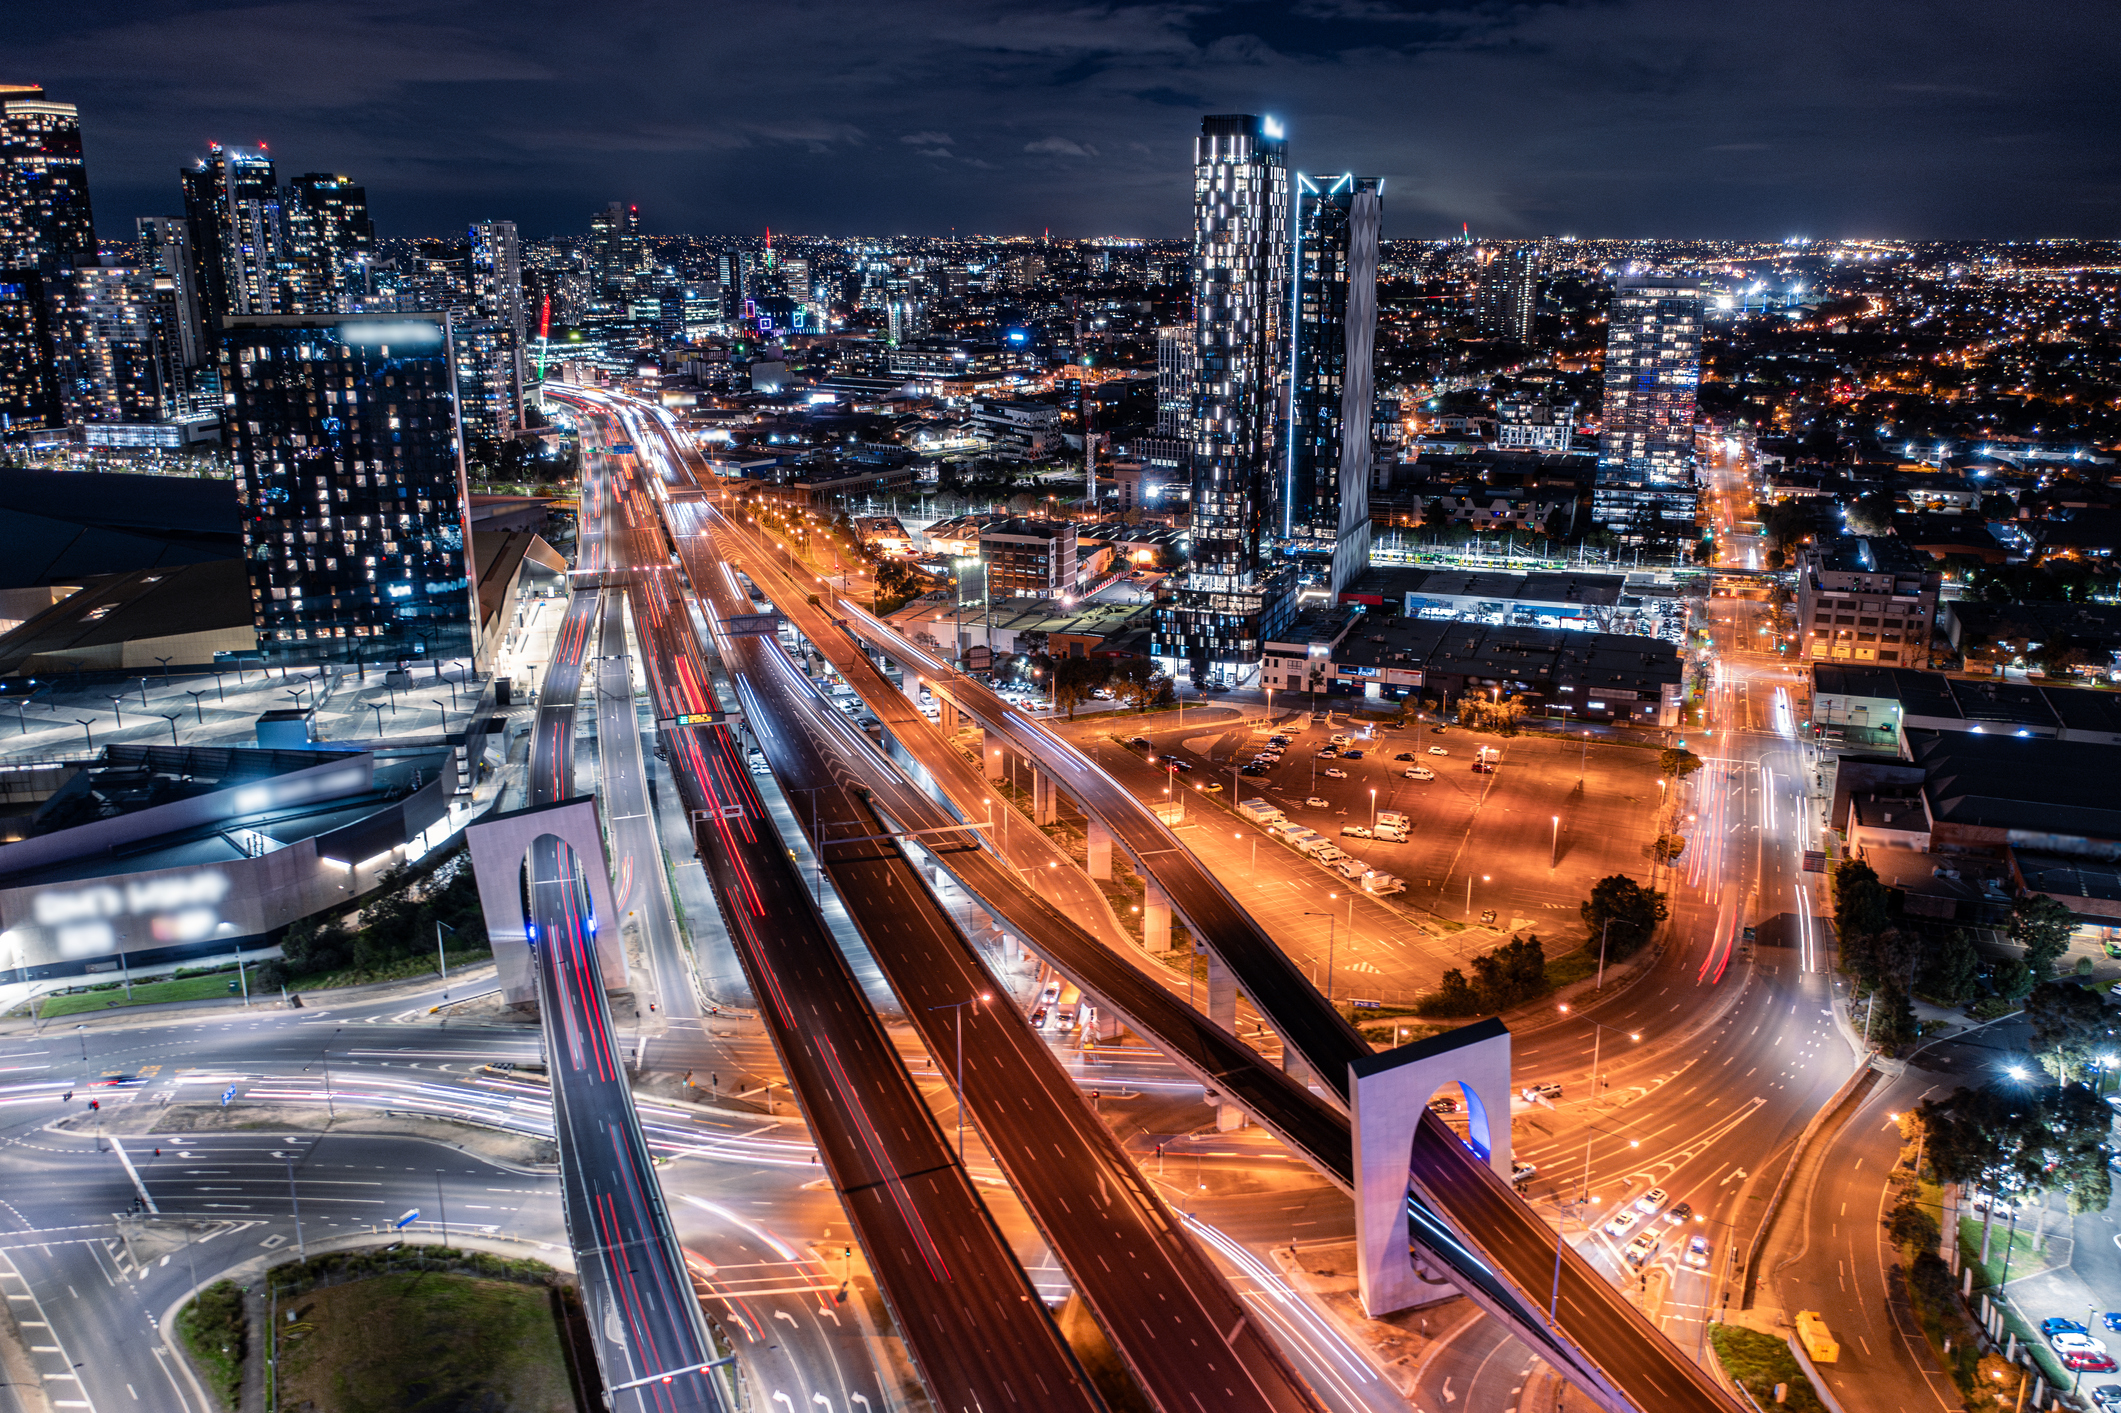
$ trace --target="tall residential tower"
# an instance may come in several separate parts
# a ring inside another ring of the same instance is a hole
[[[1593,519],[1631,539],[1691,538],[1696,514],[1694,423],[1702,344],[1703,313],[1700,289],[1692,279],[1653,275],[1622,278],[1615,283],[1610,304],[1598,470],[1593,499]]]
[[[1281,379],[1285,376],[1290,194],[1285,140],[1279,123],[1252,114],[1204,117],[1194,152],[1194,309],[1195,385],[1190,420],[1191,504],[1190,563],[1173,605],[1158,609],[1152,631],[1152,650],[1161,656],[1219,663],[1248,663],[1258,660],[1262,617],[1277,597],[1269,543],[1280,416]]]
[[[1291,380],[1276,529],[1284,550],[1300,559],[1324,561],[1331,590],[1336,594],[1367,564],[1371,527],[1368,496],[1373,454],[1371,433],[1377,276],[1382,210],[1382,179],[1297,175],[1291,299]]]
[[[83,158],[78,109],[72,104],[52,101],[36,85],[0,85],[0,267],[47,269],[97,255],[97,246]]]

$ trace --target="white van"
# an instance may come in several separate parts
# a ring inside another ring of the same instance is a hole
[[[1287,840],[1299,834],[1310,832],[1307,827],[1284,817],[1275,820],[1267,826],[1267,832],[1272,835]]]
[[[1376,818],[1378,826],[1382,828],[1389,828],[1405,831],[1408,827],[1408,816],[1402,812],[1385,810],[1377,813]]]
[[[1239,813],[1256,823],[1262,825],[1270,825],[1286,818],[1282,810],[1263,798],[1253,798],[1242,801],[1238,807]]]
[[[1390,874],[1374,870],[1370,870],[1361,877],[1361,885],[1364,891],[1374,896],[1381,896],[1403,892],[1405,888],[1403,880]]]
[[[1360,860],[1346,857],[1333,861],[1332,868],[1343,877],[1352,880],[1360,879],[1368,870],[1367,865]]]

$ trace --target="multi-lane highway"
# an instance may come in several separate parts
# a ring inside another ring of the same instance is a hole
[[[927,1108],[777,835],[728,725],[677,725],[676,718],[724,711],[682,593],[652,488],[631,474],[608,489],[610,548],[623,575],[650,692],[729,929],[788,1077],[896,1323],[934,1399],[946,1409],[1095,1408],[1099,1402]],[[617,417],[608,400],[573,391],[564,395],[586,418]]]

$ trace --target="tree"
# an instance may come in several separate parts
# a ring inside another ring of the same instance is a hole
[[[1998,963],[1991,979],[1998,995],[2008,1000],[2017,1001],[2027,996],[2037,981],[2031,970],[2020,958],[2007,958]]]
[[[1069,657],[1055,660],[1052,669],[1053,691],[1056,708],[1066,711],[1072,721],[1075,708],[1080,702],[1089,698],[1106,680],[1110,665],[1105,660]]]
[[[2017,511],[2016,504],[2009,495],[2001,492],[1992,492],[1982,497],[1978,505],[1978,512],[1986,521],[1999,521],[2015,519]]]
[[[2030,1189],[2041,1176],[2036,1162],[2029,1156],[2038,1128],[2035,1105],[2022,1088],[1987,1085],[1976,1091],[1960,1086],[1945,1101],[1924,1100],[1919,1111],[1927,1132],[1927,1158],[1940,1180],[1969,1186],[2008,1197]],[[1993,1203],[1984,1211],[1981,1261],[1987,1262]]]
[[[1831,877],[1835,924],[1844,949],[1844,961],[1866,979],[1876,976],[1876,969],[1868,964],[1869,942],[1888,927],[1887,893],[1869,864],[1860,860],[1843,860],[1836,867]]]
[[[1566,540],[1572,527],[1572,521],[1568,511],[1558,506],[1550,510],[1544,521],[1543,532],[1547,538],[1558,543]]]
[[[1696,754],[1682,748],[1666,748],[1659,753],[1660,774],[1677,779],[1683,779],[1702,768],[1704,762]]]
[[[2054,964],[2068,948],[2070,936],[2075,930],[2075,919],[2063,904],[2045,894],[2028,894],[2019,898],[2013,907],[2009,930],[2011,940],[2025,948],[2025,960],[2038,979],[2051,976]]]
[[[1481,1008],[1481,999],[1460,969],[1452,967],[1444,973],[1436,990],[1419,999],[1415,1007],[1421,1014],[1460,1016],[1477,1014]]]
[[[1882,536],[1891,532],[1894,509],[1893,497],[1887,492],[1875,491],[1861,497],[1847,508],[1846,525],[1850,533],[1861,536]]]
[[[1948,931],[1943,939],[1929,973],[1925,994],[1942,1004],[1957,1005],[1973,999],[1979,992],[1979,955],[1970,936],[1964,929],[1954,928]]]
[[[2073,981],[2049,980],[2038,983],[2026,998],[2023,1014],[2031,1027],[2028,1049],[2037,1063],[2060,1082],[2078,1082],[2097,1072],[2097,1055],[2110,1052],[2113,1033],[2112,1014],[2098,995]]]
[[[1779,571],[1785,566],[1785,552],[1779,548],[1770,548],[1765,557],[1766,568],[1772,571]]]
[[[1659,836],[1652,846],[1653,853],[1659,863],[1669,865],[1681,856],[1687,842],[1684,836],[1667,834]]]
[[[1606,956],[1615,960],[1630,955],[1648,942],[1656,927],[1668,914],[1663,895],[1637,884],[1629,876],[1616,874],[1599,880],[1579,911],[1592,939],[1602,940]]]
[[[1475,984],[1483,1009],[1498,1012],[1542,994],[1546,986],[1544,950],[1535,935],[1512,941],[1471,959],[1475,974]]]

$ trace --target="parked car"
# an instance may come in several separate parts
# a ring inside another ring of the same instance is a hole
[[[1341,834],[1345,837],[1351,837],[1368,839],[1374,837],[1373,832],[1369,827],[1355,824],[1349,824],[1342,827]]]
[[[1330,807],[1328,801],[1315,796],[1305,798],[1304,807],[1322,809]]]
[[[2095,1407],[2101,1410],[2112,1410],[2121,1409],[2121,1384],[2109,1384],[2094,1388],[2091,1392]]]
[[[1432,769],[1425,766],[1415,766],[1409,768],[1402,773],[1404,778],[1419,780],[1432,780],[1436,778],[1435,773]]]
[[[1449,755],[1449,751],[1445,748],[1440,746],[1431,746],[1428,749],[1428,755],[1441,757]]]
[[[2064,1354],[2075,1352],[2103,1354],[2107,1353],[2107,1346],[2097,1338],[2088,1334],[2064,1332],[2051,1335],[2049,1342],[2056,1352]]]
[[[2045,1337],[2051,1337],[2057,1334],[2066,1333],[2086,1334],[2090,1333],[2083,1324],[2069,1319],[2058,1317],[2051,1317],[2041,1321],[2040,1332]]]
[[[1343,779],[1348,778],[1348,773],[1344,770],[1335,767],[1325,769],[1323,773],[1326,777],[1331,778]]]
[[[1127,744],[1132,747],[1143,749],[1153,749],[1153,743],[1144,736],[1136,735],[1128,739]]]
[[[1394,760],[1400,762],[1411,762],[1416,760],[1417,756],[1412,752],[1400,752],[1395,755]]]
[[[2107,1330],[2121,1332],[2121,1312],[2106,1312],[2102,1317],[2102,1322]]]
[[[1484,761],[1477,761],[1471,764],[1472,773],[1494,773],[1496,768],[1495,763]]]
[[[1318,752],[1319,757],[1323,759],[1337,759],[1339,755],[1339,751],[1335,747],[1328,746]]]
[[[1253,762],[1242,766],[1239,773],[1246,776],[1264,776],[1267,772],[1267,767],[1257,762]]]
[[[2121,1366],[2108,1354],[2089,1352],[2063,1353],[2060,1358],[2065,1367],[2080,1373],[2109,1373],[2121,1371]]]
[[[1544,1099],[1550,1101],[1556,1100],[1562,1095],[1562,1084],[1550,1082],[1527,1086],[1521,1092],[1522,1097],[1529,1103]]]
[[[1360,749],[1347,750],[1343,754],[1343,758],[1350,760],[1355,760],[1362,759],[1364,755],[1364,751]]]

